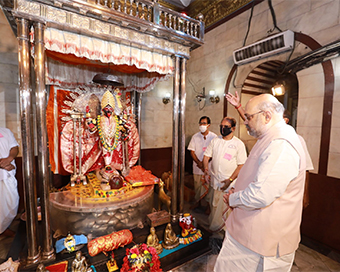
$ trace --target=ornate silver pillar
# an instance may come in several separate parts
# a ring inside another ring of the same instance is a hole
[[[45,82],[45,59],[44,36],[45,25],[37,21],[34,25],[34,60],[35,80],[36,114],[37,141],[38,149],[38,163],[39,167],[38,174],[38,181],[40,185],[41,199],[42,229],[43,237],[42,258],[46,260],[55,258],[54,247],[53,249],[50,223],[49,204],[49,200],[50,176],[48,164],[49,163],[48,154],[47,139],[46,116],[47,94]]]
[[[29,25],[26,19],[21,18],[17,20],[18,51],[19,73],[20,110],[21,124],[22,154],[22,160],[25,201],[26,219],[26,231],[28,246],[27,265],[33,264],[39,262],[40,258],[40,254],[38,249],[37,236],[37,196],[35,184],[34,157],[34,145],[33,122],[32,99],[32,91],[30,83],[30,58],[29,35]]]
[[[184,205],[184,196],[185,162],[185,119],[186,97],[186,91],[185,87],[186,75],[186,59],[182,57],[180,67],[181,67],[180,88],[180,100],[179,123],[179,135],[178,139],[179,143],[179,163],[180,161],[179,170],[179,174],[180,172],[179,179],[179,192],[180,196],[179,201],[179,211],[180,215],[183,215]]]
[[[173,124],[172,147],[172,172],[173,176],[172,189],[171,212],[171,216],[173,222],[177,220],[177,197],[179,174],[178,164],[179,160],[178,147],[179,125],[179,99],[180,77],[180,58],[177,56],[175,56],[175,72],[173,86]]]

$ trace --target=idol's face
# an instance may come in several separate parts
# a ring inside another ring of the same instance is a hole
[[[109,106],[107,106],[103,109],[104,113],[107,117],[110,117],[111,116],[113,112],[113,108],[112,107],[108,105]]]

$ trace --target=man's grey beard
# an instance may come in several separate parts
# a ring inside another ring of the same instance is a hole
[[[253,137],[258,138],[260,135],[261,134],[257,131],[253,129],[250,129],[248,125],[246,125],[248,135],[249,135]]]

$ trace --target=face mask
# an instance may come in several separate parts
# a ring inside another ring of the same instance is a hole
[[[199,126],[199,129],[201,133],[205,133],[207,129],[207,126],[203,125]]]
[[[220,127],[220,132],[223,137],[228,136],[232,131],[232,129],[228,127]]]

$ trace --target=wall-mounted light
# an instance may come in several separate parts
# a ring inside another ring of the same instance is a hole
[[[162,100],[164,104],[168,104],[170,102],[171,94],[168,92],[166,92],[164,98],[163,96],[163,100]]]
[[[215,90],[210,90],[209,93],[211,103],[217,103],[215,104],[219,103],[220,99],[218,96],[215,96]]]
[[[286,90],[285,91],[285,87],[284,82],[276,82],[273,86],[271,90],[272,90],[272,94],[275,96],[280,96],[284,95]]]
[[[202,94],[197,94],[196,97],[198,103],[202,101],[202,99],[203,99],[207,98],[205,96],[205,87],[203,87],[203,89]]]

